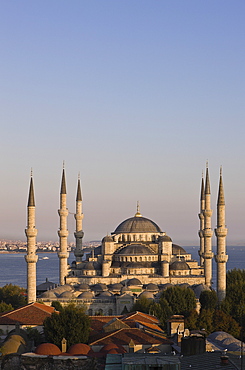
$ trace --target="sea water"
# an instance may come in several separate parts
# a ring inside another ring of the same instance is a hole
[[[27,265],[25,261],[25,253],[0,253],[0,287],[11,283],[26,288],[26,283]],[[46,278],[52,282],[58,284],[59,280],[59,261],[57,253],[38,253],[39,258],[37,264],[37,285],[45,282]],[[234,247],[230,246],[227,249],[227,253],[229,257],[227,264],[227,270],[234,269],[234,268],[245,269],[245,246],[238,246]],[[184,247],[187,253],[191,253],[193,258],[199,262],[198,251],[199,247]],[[213,259],[213,286],[216,290],[216,264]],[[73,253],[70,253],[69,260],[69,264],[75,259]],[[48,259],[43,259],[43,257],[48,257]]]

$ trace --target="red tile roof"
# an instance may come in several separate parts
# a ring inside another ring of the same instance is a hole
[[[161,338],[156,335],[150,334],[152,333],[147,333],[144,331],[140,329],[134,328],[131,328],[127,329],[121,329],[106,335],[105,335],[101,338],[95,341],[90,343],[90,345],[106,345],[112,343],[119,345],[128,345],[132,339],[135,345],[142,344],[140,345],[165,344],[169,344],[173,343],[166,338]]]
[[[46,317],[50,317],[51,315],[55,310],[55,308],[42,304],[35,302],[22,307],[4,314],[0,317],[0,325],[16,325],[14,324],[19,323],[22,325],[43,325],[43,322]]]

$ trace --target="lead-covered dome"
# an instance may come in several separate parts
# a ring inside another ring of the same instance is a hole
[[[123,255],[139,255],[143,256],[146,255],[150,255],[154,253],[146,246],[142,244],[130,244],[119,251],[118,254]]]
[[[135,216],[125,220],[115,229],[114,234],[129,233],[160,233],[162,232],[160,228],[156,223],[151,220],[141,216],[138,212]]]

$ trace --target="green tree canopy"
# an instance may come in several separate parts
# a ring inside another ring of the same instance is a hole
[[[13,310],[13,306],[10,304],[8,304],[4,302],[0,302],[0,312],[6,312],[11,311]]]
[[[200,295],[200,296],[199,300],[201,305],[201,309],[205,309],[214,310],[217,306],[218,302],[217,293],[213,290],[204,290]]]
[[[26,294],[26,289],[20,287],[16,285],[8,284],[1,288],[0,289],[0,301],[4,302],[7,304],[11,304],[14,309],[18,308],[25,305],[27,303]]]
[[[172,314],[179,314],[184,315],[186,318],[192,310],[196,308],[196,300],[194,292],[189,288],[185,288],[177,286],[173,286],[175,287],[170,287],[165,290],[162,294],[159,302],[163,309],[166,304],[166,300],[167,302],[169,307]]]
[[[67,346],[69,347],[74,344],[79,343],[86,343],[88,340],[90,329],[90,320],[88,316],[84,313],[84,308],[74,304],[70,304],[64,308],[60,313],[54,313],[49,317],[45,319],[44,324],[44,331],[45,337],[47,341],[55,344],[60,347],[62,339],[65,338],[67,341]]]

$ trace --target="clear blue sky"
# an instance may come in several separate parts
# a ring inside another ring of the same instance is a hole
[[[212,192],[213,228],[216,224],[216,203],[219,174],[219,166],[223,164],[223,170],[227,212],[228,244],[245,244],[244,214],[245,162],[244,150],[245,52],[245,1],[207,0],[162,0],[110,0],[79,0],[0,1],[0,64],[1,134],[0,157],[1,178],[0,205],[0,237],[25,239],[26,207],[31,167],[33,168],[36,200],[36,226],[39,230],[38,240],[57,239],[60,182],[63,159],[66,165],[69,212],[74,213],[77,176],[80,171],[83,191],[85,240],[99,239],[113,231],[121,221],[135,214],[137,199],[141,205],[141,213],[154,221],[172,237],[173,241],[182,245],[198,244],[198,218],[201,174],[207,158],[209,162]],[[73,240],[74,218],[69,215],[70,240]]]

